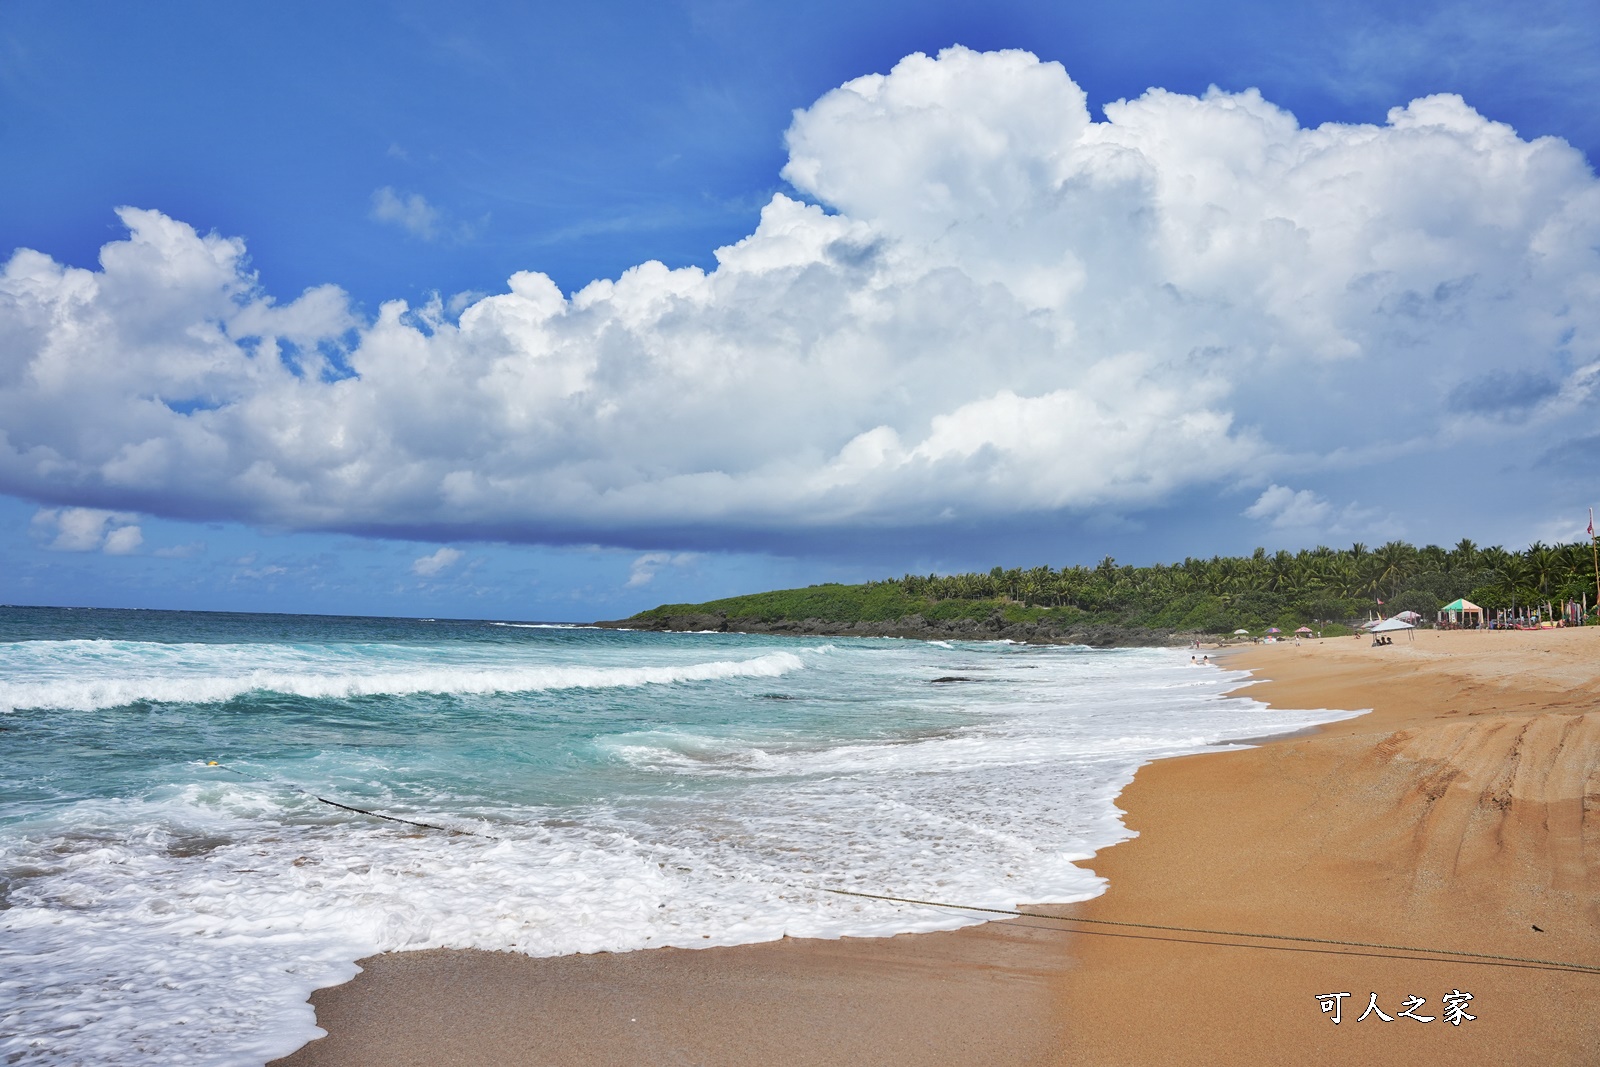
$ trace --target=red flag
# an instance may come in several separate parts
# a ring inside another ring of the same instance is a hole
[[[1377,600],[1377,604],[1382,605],[1384,602],[1381,598]]]

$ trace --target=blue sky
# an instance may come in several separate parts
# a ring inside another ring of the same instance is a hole
[[[1575,536],[1597,491],[1595,256],[1600,24],[1587,4],[1384,4],[751,4],[282,4],[259,8],[0,5],[0,256],[12,255],[0,301],[0,602],[579,619],[768,587],[937,569],[1164,558],[1393,537],[1509,542]]]

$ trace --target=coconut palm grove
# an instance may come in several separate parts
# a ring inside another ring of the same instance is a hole
[[[1482,607],[1491,624],[1558,619],[1596,621],[1596,549],[1590,541],[1553,545],[1537,542],[1518,552],[1463,539],[1452,548],[1392,541],[1374,548],[1359,542],[1341,550],[1323,546],[1298,552],[1257,550],[1248,557],[1189,558],[1177,564],[1135,567],[1106,558],[1094,567],[994,568],[986,573],[910,575],[857,585],[819,585],[694,604],[663,605],[625,620],[626,624],[669,629],[714,627],[809,632],[961,632],[979,629],[1029,636],[1060,637],[1098,633],[1105,644],[1175,633],[1220,634],[1311,625],[1324,634],[1342,633],[1368,617],[1414,611],[1430,622],[1441,608],[1462,597]]]

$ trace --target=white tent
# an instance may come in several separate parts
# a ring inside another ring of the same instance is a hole
[[[1375,635],[1387,634],[1399,631],[1407,631],[1410,638],[1414,641],[1414,625],[1401,619],[1394,617],[1382,621],[1371,627],[1369,632]]]

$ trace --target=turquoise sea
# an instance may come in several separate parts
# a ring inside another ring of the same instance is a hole
[[[446,946],[517,950],[536,955],[946,929],[980,920],[974,913],[874,902],[820,892],[833,887],[998,908],[1095,896],[1103,882],[1076,862],[1127,836],[1113,800],[1142,762],[1343,717],[1341,712],[1284,713],[1226,693],[1243,675],[1191,665],[1189,651],[627,632],[525,623],[0,607],[0,1058],[11,1064],[260,1064],[318,1035],[306,994],[354,975],[356,959],[380,951]],[[319,802],[317,797],[441,828],[386,821]]]

